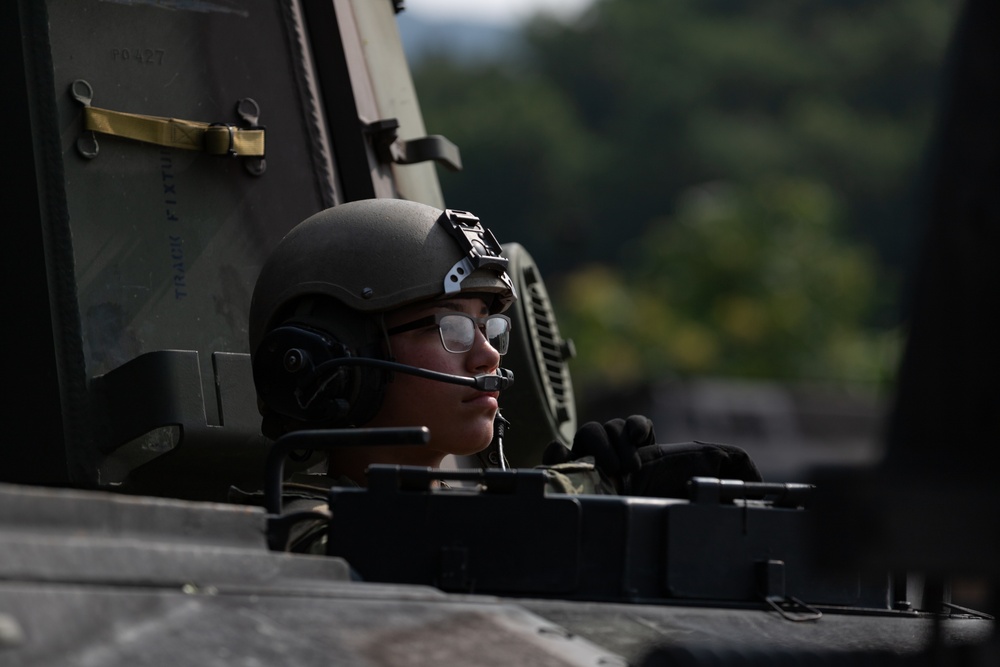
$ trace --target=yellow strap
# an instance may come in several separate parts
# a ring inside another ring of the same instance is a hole
[[[204,151],[210,154],[260,157],[264,155],[264,129],[244,129],[230,125],[213,125],[200,122],[127,113],[86,106],[84,110],[84,127],[88,130],[179,149]]]

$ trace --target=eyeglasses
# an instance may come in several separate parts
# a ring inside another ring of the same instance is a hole
[[[505,355],[508,349],[511,325],[510,319],[506,315],[495,314],[484,317],[475,317],[462,313],[437,313],[389,329],[386,334],[393,335],[431,325],[438,325],[442,345],[448,352],[461,353],[471,350],[475,341],[476,328],[482,331],[490,345],[501,355]]]

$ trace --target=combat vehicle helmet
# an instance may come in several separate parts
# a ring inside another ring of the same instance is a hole
[[[493,313],[505,312],[517,298],[499,243],[474,215],[465,211],[447,210],[408,200],[382,198],[348,202],[316,213],[293,228],[276,246],[258,276],[250,306],[249,337],[258,402],[265,419],[265,433],[283,430],[269,423],[269,417],[285,417],[317,426],[359,426],[374,416],[380,405],[385,372],[370,368],[346,367],[335,379],[315,377],[316,368],[329,359],[344,357],[385,358],[383,313],[407,305],[452,294],[473,293],[485,296]]]

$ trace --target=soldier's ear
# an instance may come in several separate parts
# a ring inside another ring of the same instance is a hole
[[[385,370],[337,362],[353,357],[384,358],[379,341],[373,327],[374,323],[361,321],[375,319],[352,313],[352,317],[344,316],[334,327],[325,321],[321,328],[312,321],[291,320],[265,334],[253,358],[253,374],[259,403],[265,407],[261,412],[269,429],[278,427],[276,415],[319,427],[339,427],[358,426],[371,421],[381,406],[386,380]]]

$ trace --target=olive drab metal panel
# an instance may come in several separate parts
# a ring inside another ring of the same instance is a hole
[[[2,31],[14,40],[8,66],[24,83],[11,116],[29,136],[8,158],[35,165],[38,215],[16,222],[18,234],[40,238],[43,252],[29,260],[48,285],[35,284],[34,304],[47,303],[50,316],[37,318],[54,333],[40,353],[55,360],[48,376],[26,362],[23,373],[39,386],[25,394],[39,396],[62,424],[65,449],[48,441],[33,465],[53,471],[50,477],[87,485],[117,485],[136,479],[135,469],[155,460],[175,459],[160,472],[170,475],[209,459],[228,468],[250,451],[254,462],[261,454],[259,419],[250,387],[247,329],[250,296],[261,264],[278,240],[295,224],[323,208],[363,197],[403,197],[441,204],[434,165],[409,163],[427,160],[457,163],[457,151],[444,138],[416,139],[424,130],[395,24],[394,4],[315,0],[112,1],[19,2]],[[216,448],[221,441],[226,452],[202,456],[196,449]],[[399,68],[386,84],[372,82]]]
[[[286,4],[262,1],[198,3],[198,11],[149,3],[49,2],[54,88],[63,151],[67,208],[72,236],[79,307],[88,377],[99,376],[146,352],[165,349],[198,350],[206,359],[212,351],[245,352],[248,299],[261,260],[284,233],[303,217],[334,203],[335,185],[330,170],[316,167],[328,160],[317,133],[309,130],[311,95],[295,65],[302,49]],[[265,158],[219,156],[87,132],[82,126],[84,104],[73,96],[74,82],[86,82],[95,107],[129,113],[240,126],[251,124],[239,116],[238,106],[255,110],[253,123],[265,126]]]
[[[408,64],[393,16],[393,2],[372,2],[368,0],[333,0],[342,26],[341,32],[348,40],[355,34],[360,38],[356,49],[344,49],[348,53],[363,54],[364,68],[351,69],[351,77],[354,82],[359,116],[370,121],[385,119],[397,119],[399,126],[396,134],[403,145],[411,148],[417,145],[438,144],[448,155],[433,154],[441,165],[452,170],[461,167],[457,149],[439,135],[427,136]],[[392,163],[392,179],[401,197],[445,209],[445,204],[433,163],[427,162],[412,163],[411,158],[397,164],[398,159]]]

